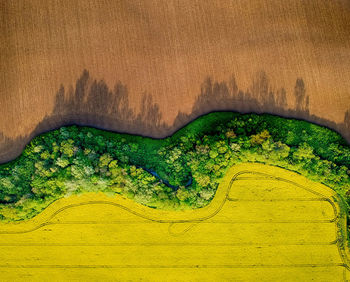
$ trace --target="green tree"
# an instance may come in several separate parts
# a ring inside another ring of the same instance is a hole
[[[74,148],[74,140],[70,139],[62,141],[60,145],[61,145],[60,150],[61,153],[68,157],[73,157],[75,149]]]
[[[279,141],[277,142],[273,142],[273,141],[269,139],[270,140],[266,140],[262,145],[263,150],[267,153],[269,158],[277,160],[286,158],[289,156],[290,148],[289,146]]]
[[[106,153],[108,154],[104,154],[100,156],[99,161],[99,167],[102,168],[106,168],[113,159],[110,154]]]
[[[60,158],[57,158],[56,162],[55,162],[57,166],[62,167],[60,168],[64,168],[67,167],[70,163],[68,159],[61,157],[63,158],[58,157]]]
[[[48,179],[37,177],[36,177],[32,180],[31,185],[32,189],[31,189],[35,196],[40,197],[38,198],[53,197],[60,195],[64,191],[65,187],[63,183],[56,179]]]
[[[197,182],[199,186],[203,187],[207,187],[210,183],[211,180],[210,179],[209,175],[198,172],[195,172],[193,175],[194,180]]]
[[[313,152],[313,148],[309,145],[306,143],[302,143],[293,154],[293,158],[299,161],[303,161],[308,162],[315,158],[315,156]]]
[[[257,145],[261,145],[263,142],[271,137],[269,132],[267,130],[263,130],[263,131],[255,135],[253,135],[250,137],[250,141],[253,146]]]

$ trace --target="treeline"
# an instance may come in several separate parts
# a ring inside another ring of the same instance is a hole
[[[338,123],[310,114],[309,107],[310,100],[307,94],[307,88],[302,78],[297,77],[291,101],[288,100],[286,91],[283,87],[275,89],[270,85],[268,77],[262,70],[255,75],[249,88],[244,91],[240,89],[233,75],[228,81],[217,82],[209,77],[203,83],[199,94],[189,114],[180,112],[172,125],[164,124],[160,107],[153,99],[152,95],[144,93],[140,102],[140,111],[136,112],[129,104],[129,94],[127,86],[118,81],[111,90],[104,81],[93,79],[85,69],[77,81],[75,87],[66,88],[62,85],[56,95],[54,110],[44,118],[30,134],[13,139],[5,136],[0,132],[0,163],[13,159],[20,154],[25,144],[41,133],[67,125],[92,126],[109,130],[158,138],[163,138],[172,134],[177,130],[200,116],[215,111],[236,111],[242,113],[269,113],[286,117],[302,119],[340,131],[349,143],[350,137],[350,109],[346,112],[343,122]]]
[[[178,128],[204,114],[216,111],[235,111],[241,113],[267,113],[289,118],[294,118],[304,120],[328,127],[341,133],[343,137],[350,141],[350,109],[345,113],[343,121],[339,123],[329,120],[325,118],[321,118],[310,113],[310,98],[307,92],[307,85],[301,77],[296,79],[292,95],[288,95],[284,87],[276,88],[271,86],[267,74],[263,71],[258,71],[253,78],[250,87],[245,90],[240,89],[234,76],[227,81],[214,81],[210,76],[202,83],[200,92],[192,108],[190,113],[179,112],[174,122],[174,128]]]
[[[113,133],[86,127],[69,126],[43,134],[35,138],[26,147],[21,156],[13,161],[0,166],[0,218],[7,221],[27,219],[38,213],[54,200],[71,195],[89,192],[103,192],[111,196],[119,194],[151,207],[165,209],[190,209],[202,207],[208,204],[214,196],[219,183],[229,167],[240,162],[258,162],[275,165],[298,172],[311,179],[332,187],[350,204],[350,149],[343,138],[331,130],[306,122],[268,115],[242,114],[227,112],[208,114],[196,120],[170,137],[159,140],[133,135]],[[149,171],[155,172],[153,176]]]

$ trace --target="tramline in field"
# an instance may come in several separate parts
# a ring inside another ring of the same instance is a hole
[[[42,213],[31,220],[20,224],[1,224],[0,250],[3,255],[0,259],[0,266],[6,279],[17,279],[25,273],[22,279],[28,280],[50,274],[54,279],[67,278],[91,279],[94,275],[108,279],[155,280],[160,277],[168,277],[169,281],[188,280],[253,280],[266,281],[277,280],[294,281],[298,279],[320,281],[345,281],[349,270],[345,215],[337,196],[329,187],[311,181],[295,173],[279,168],[260,164],[248,163],[232,167],[222,181],[212,202],[207,206],[196,210],[178,211],[154,210],[119,196],[115,197],[92,193],[65,198],[53,203]],[[23,254],[18,258],[18,246]]]

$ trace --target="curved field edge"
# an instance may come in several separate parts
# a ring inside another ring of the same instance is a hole
[[[0,224],[0,234],[18,234],[31,232],[60,222],[60,214],[71,209],[88,205],[109,205],[150,221],[173,224],[174,223],[184,223],[195,224],[210,219],[220,212],[226,201],[230,201],[230,193],[235,187],[235,181],[239,176],[247,174],[260,174],[282,181],[286,181],[319,197],[326,200],[333,207],[334,217],[331,221],[335,223],[336,241],[339,253],[345,267],[349,270],[349,251],[347,241],[346,213],[338,195],[330,188],[322,184],[313,182],[302,176],[290,171],[277,167],[255,163],[246,163],[232,166],[223,178],[211,203],[204,207],[195,210],[175,211],[156,210],[137,203],[135,201],[118,196],[114,197],[109,197],[102,193],[89,193],[82,195],[73,196],[55,201],[41,213],[28,221],[19,223],[4,223]],[[82,219],[89,222],[89,217]]]
[[[326,184],[332,188],[344,199],[343,206],[348,208],[350,184],[349,176],[350,156],[350,149],[340,135],[328,129],[302,121],[282,118],[270,115],[242,114],[227,112],[217,112],[200,117],[168,138],[156,139],[133,135],[113,133],[92,128],[72,126],[49,132],[36,137],[28,144],[20,157],[6,164],[0,165],[0,218],[4,221],[13,221],[27,219],[33,217],[55,200],[77,194],[100,191],[112,196],[119,194],[151,207],[172,210],[202,208],[210,203],[218,186],[229,167],[242,162],[259,162],[279,166],[299,173],[312,180]]]

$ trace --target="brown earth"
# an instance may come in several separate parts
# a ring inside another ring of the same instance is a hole
[[[146,93],[151,94],[159,109],[156,114],[171,127],[179,111],[189,114],[201,90],[202,83],[208,75],[215,81],[228,81],[234,73],[239,88],[246,92],[252,88],[252,80],[261,69],[267,74],[269,91],[260,93],[276,92],[283,87],[286,91],[288,102],[285,108],[295,110],[295,87],[297,78],[302,78],[306,87],[306,92],[310,99],[308,113],[330,122],[343,123],[346,110],[350,109],[350,1],[322,0],[304,1],[289,0],[181,1],[93,1],[89,0],[65,1],[51,1],[46,0],[18,1],[3,0],[0,4],[1,19],[0,24],[0,131],[5,136],[0,143],[2,153],[11,139],[23,136],[26,141],[44,117],[52,113],[66,116],[76,114],[74,118],[56,120],[42,129],[70,122],[75,122],[81,113],[74,108],[69,112],[57,106],[56,95],[62,84],[65,88],[65,93],[72,93],[77,80],[85,68],[98,81],[102,79],[111,90],[119,80],[127,87],[129,104],[137,116],[138,110],[145,111],[140,106]],[[99,120],[99,111],[94,118],[94,107],[88,109],[89,118],[80,122],[103,127],[105,123]],[[147,130],[141,123],[136,132],[151,135]],[[105,128],[118,130],[118,125],[109,125]],[[208,105],[204,111],[218,108]],[[148,120],[152,117],[145,115],[142,120]],[[176,126],[180,126],[178,118]]]

